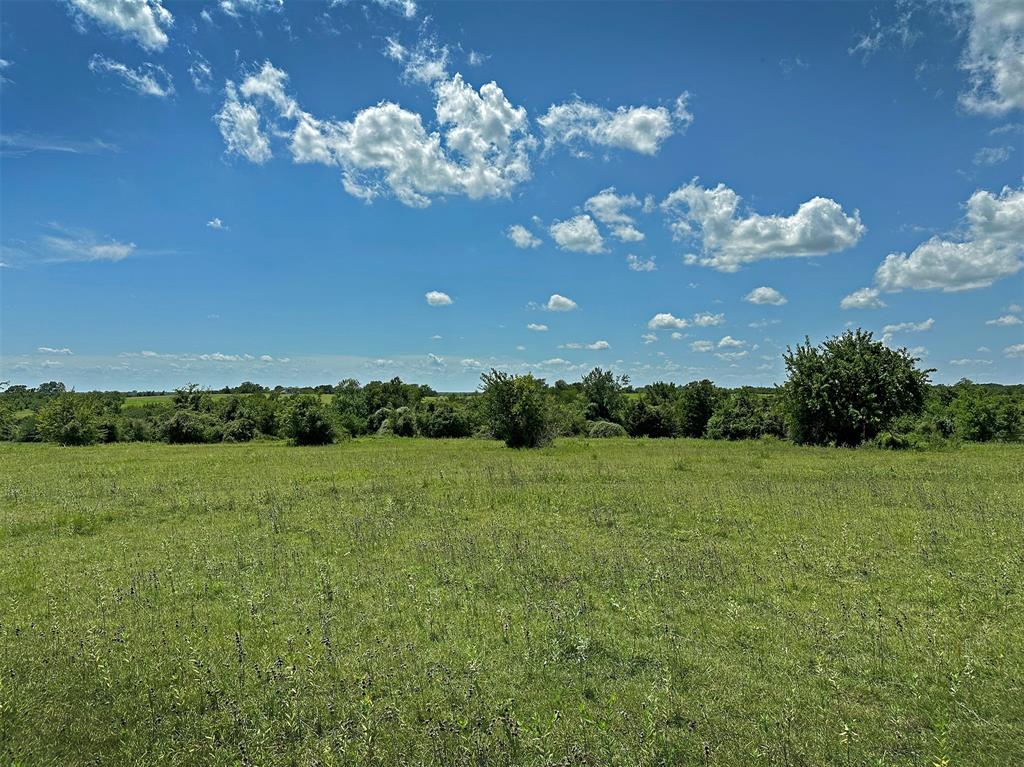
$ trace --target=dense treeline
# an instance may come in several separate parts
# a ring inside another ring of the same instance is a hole
[[[190,384],[167,398],[127,403],[125,394],[114,392],[75,393],[54,381],[32,388],[12,385],[0,394],[0,439],[19,441],[47,441],[70,445],[120,441],[163,441],[171,443],[240,442],[263,438],[286,438],[294,444],[324,444],[348,437],[367,435],[443,438],[499,438],[511,447],[535,447],[559,436],[741,439],[778,438],[802,443],[851,446],[866,443],[891,448],[926,446],[951,441],[1016,441],[1024,438],[1024,386],[977,385],[966,379],[952,386],[929,384],[928,375],[905,350],[892,350],[859,329],[812,346],[809,341],[785,353],[788,379],[781,387],[724,389],[707,380],[632,387],[628,378],[597,367],[575,383],[558,380],[552,385],[531,375],[512,375],[495,370],[483,375],[479,393],[440,395],[429,387],[402,382],[399,378],[362,385],[351,378],[332,385],[301,389],[267,388],[250,382],[215,393]]]

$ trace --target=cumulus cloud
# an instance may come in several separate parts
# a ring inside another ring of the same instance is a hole
[[[72,350],[66,347],[61,348],[57,348],[41,346],[37,348],[37,352],[42,354],[61,355],[68,356],[73,354]]]
[[[746,345],[746,342],[741,340],[735,339],[728,334],[720,339],[716,346],[719,348],[741,348]]]
[[[626,149],[648,155],[656,154],[665,140],[674,133],[684,133],[694,119],[687,106],[688,93],[684,93],[677,99],[673,109],[659,106],[620,107],[614,111],[577,99],[561,104],[552,104],[544,115],[537,119],[544,134],[544,144],[548,149],[557,144],[576,147],[586,143],[592,146]]]
[[[90,58],[88,66],[91,72],[102,74],[111,74],[119,78],[125,87],[141,95],[147,95],[162,98],[166,98],[174,94],[173,81],[169,73],[160,66],[144,62],[137,70],[96,53]]]
[[[876,288],[865,287],[857,290],[846,296],[842,299],[840,304],[842,309],[868,309],[883,308],[887,305],[880,298],[880,291]]]
[[[549,329],[546,324],[538,323],[530,323],[526,326],[529,330],[539,332],[544,332]]]
[[[549,231],[556,244],[562,249],[576,252],[599,253],[604,251],[604,241],[594,221],[589,215],[583,214],[564,221],[558,221],[551,225]]]
[[[226,145],[226,151],[243,157],[252,163],[261,164],[269,160],[272,155],[269,138],[262,129],[259,113],[252,104],[242,103],[238,98],[234,83],[228,82],[226,88],[226,99],[220,110],[214,117]]]
[[[713,189],[705,189],[694,180],[669,194],[661,204],[675,239],[682,240],[698,239],[702,244],[703,256],[689,256],[686,262],[711,267],[723,272],[736,272],[742,265],[763,259],[818,256],[841,251],[855,245],[866,229],[860,220],[859,210],[848,216],[839,204],[831,199],[816,197],[800,205],[796,213],[786,216],[756,214],[738,215],[741,198],[722,183]]]
[[[697,352],[709,352],[713,350],[715,345],[713,342],[704,340],[699,340],[691,343],[690,346],[691,350]]]
[[[882,332],[887,335],[900,332],[920,332],[932,329],[934,325],[934,319],[930,318],[921,322],[905,322],[885,325]]]
[[[773,288],[765,286],[761,286],[754,289],[745,296],[744,300],[750,303],[761,305],[770,305],[779,306],[787,303],[787,299],[777,290]]]
[[[451,305],[453,301],[448,294],[440,291],[433,290],[426,293],[425,296],[427,303],[431,306],[444,306]]]
[[[260,14],[266,12],[277,12],[281,10],[283,6],[283,0],[220,0],[219,6],[222,12],[232,17],[237,18],[243,13],[254,14]]]
[[[618,195],[614,187],[608,187],[584,202],[584,209],[598,221],[610,227],[613,235],[622,242],[635,242],[644,240],[644,234],[635,227],[635,219],[624,211],[628,209],[641,207],[641,201],[634,195]]]
[[[1024,264],[1024,188],[1005,188],[998,194],[983,190],[976,191],[967,202],[967,231],[960,236],[950,237],[935,236],[918,246],[910,253],[893,253],[887,256],[875,273],[876,285],[883,290],[893,292],[905,289],[957,291],[987,287],[1000,279],[1018,273]]]
[[[563,344],[558,348],[581,350],[579,349],[594,350],[606,350],[610,348],[610,343],[602,339],[591,343],[585,343],[575,342]]]
[[[648,321],[648,328],[656,330],[671,329],[681,329],[692,326],[703,327],[717,326],[723,324],[725,320],[724,314],[701,313],[694,314],[691,319],[679,318],[670,313],[658,313]]]
[[[556,294],[552,294],[544,308],[548,311],[557,312],[565,312],[575,310],[578,306],[576,302],[566,297]]]
[[[1024,357],[1024,343],[1004,347],[1003,352],[1005,356],[1015,358]]]
[[[541,245],[541,240],[530,232],[525,226],[518,224],[512,224],[506,231],[506,235],[513,243],[518,248],[524,249],[531,248],[535,248]]]
[[[1012,110],[1024,108],[1024,13],[1019,4],[1002,0],[972,0],[968,43],[961,60],[961,66],[968,74],[971,89],[960,95],[960,104],[969,111],[992,116],[1004,115]]]
[[[644,345],[648,345],[654,343],[658,340],[658,336],[654,333],[646,333],[641,335],[641,340]]]
[[[997,318],[986,321],[985,325],[990,325],[1006,327],[1019,325],[1024,323],[1021,318],[1012,314],[1008,314]]]
[[[657,268],[654,257],[644,260],[633,254],[629,254],[627,257],[627,263],[630,270],[640,272],[648,272],[655,271]]]
[[[529,133],[526,109],[512,105],[494,81],[476,90],[459,75],[433,83],[437,129],[429,133],[420,115],[387,101],[359,111],[351,121],[322,120],[303,110],[286,89],[288,75],[267,61],[260,70],[246,77],[236,91],[247,101],[242,103],[230,82],[222,114],[217,116],[229,150],[260,162],[271,156],[269,145],[264,148],[258,120],[265,116],[274,126],[274,133],[287,137],[293,162],[331,165],[340,168],[344,189],[367,202],[388,191],[407,206],[424,207],[437,195],[465,195],[472,199],[506,196],[514,187],[530,177],[530,152],[537,143]],[[239,140],[237,126],[244,126],[247,140]]]
[[[102,27],[134,39],[139,45],[148,50],[163,50],[168,42],[167,30],[173,25],[173,16],[162,4],[162,0],[67,0],[69,7],[80,24],[87,18],[96,22]]]
[[[992,364],[991,360],[971,358],[960,358],[949,360],[949,364],[956,366],[967,366],[988,365]]]
[[[217,217],[214,217],[205,224],[209,228],[217,230],[226,230],[229,228],[222,220]]]

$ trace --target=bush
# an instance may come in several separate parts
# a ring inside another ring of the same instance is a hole
[[[592,438],[605,438],[624,437],[628,436],[625,428],[618,424],[613,422],[603,421],[596,421],[590,426],[589,436]]]
[[[504,441],[509,448],[529,448],[541,446],[551,440],[553,431],[549,406],[543,381],[535,378],[531,374],[515,376],[492,369],[490,373],[482,374],[483,406],[487,423],[495,437]]]
[[[600,368],[594,368],[581,380],[581,389],[587,403],[587,418],[593,420],[613,420],[617,421],[621,419],[624,405],[624,391],[630,385],[628,376],[621,376],[617,377],[610,371],[604,371]]]
[[[402,406],[393,410],[388,419],[391,429],[392,434],[401,437],[411,437],[415,436],[416,428],[413,411],[408,406]]]
[[[832,444],[853,446],[872,438],[901,416],[920,413],[923,407],[930,370],[918,370],[915,359],[904,349],[894,350],[873,339],[871,333],[858,329],[825,340],[819,347],[813,347],[808,340],[794,350],[788,348],[784,358],[789,377],[782,389],[786,417],[794,441],[806,444]]]
[[[166,420],[163,427],[164,437],[170,444],[193,444],[220,441],[221,435],[221,424],[214,416],[189,409],[176,409]]]
[[[123,441],[136,442],[152,441],[156,439],[156,430],[150,420],[143,418],[126,418],[121,422],[120,436]]]
[[[887,430],[881,432],[872,440],[872,444],[876,447],[883,449],[896,450],[903,450],[915,447],[915,442],[910,436]]]
[[[416,412],[416,424],[418,432],[425,437],[438,438],[459,438],[469,436],[472,432],[472,422],[464,409],[457,407],[444,397],[421,402]]]
[[[761,395],[745,390],[740,390],[732,393],[722,400],[707,424],[706,433],[709,438],[734,440],[747,439],[755,439],[768,436],[785,437],[785,419],[776,409],[774,399],[768,395]]]
[[[12,436],[13,441],[26,443],[42,441],[38,426],[38,419],[36,413],[29,413],[15,420],[12,430]]]
[[[688,383],[680,389],[676,400],[675,411],[675,418],[679,434],[686,437],[697,438],[704,436],[709,421],[716,407],[723,397],[722,392],[708,379]]]
[[[245,417],[241,417],[232,420],[226,423],[223,428],[223,440],[227,442],[245,442],[253,440],[257,433],[256,424],[251,420]]]
[[[100,438],[95,409],[91,400],[69,391],[56,396],[40,408],[38,416],[38,431],[44,440],[63,445],[88,445],[96,443]]]
[[[318,396],[309,394],[289,396],[285,403],[282,416],[284,434],[294,445],[320,445],[332,443],[335,437],[333,426],[329,418],[327,409],[321,402]]]
[[[650,404],[645,396],[641,395],[626,406],[625,424],[626,430],[630,436],[655,438],[672,436],[673,426],[672,420],[666,412],[663,406]]]

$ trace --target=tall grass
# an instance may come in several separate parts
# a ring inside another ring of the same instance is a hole
[[[564,440],[540,451],[520,452],[478,440],[361,439],[328,448],[289,448],[276,443],[179,447],[145,443],[68,450],[45,445],[0,445],[0,765],[249,765],[427,764],[1010,765],[1024,763],[1024,453],[1019,447],[982,445],[946,452],[904,454],[701,441]]]

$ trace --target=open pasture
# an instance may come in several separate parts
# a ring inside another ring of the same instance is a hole
[[[294,448],[278,442],[201,446],[118,444],[83,449],[0,443],[0,763],[21,765],[650,764],[739,765],[1008,765],[1024,763],[1024,463],[1020,447],[989,444],[928,453],[802,448],[783,443],[676,440],[563,440],[538,451],[514,451],[490,441],[363,438],[324,448]]]

